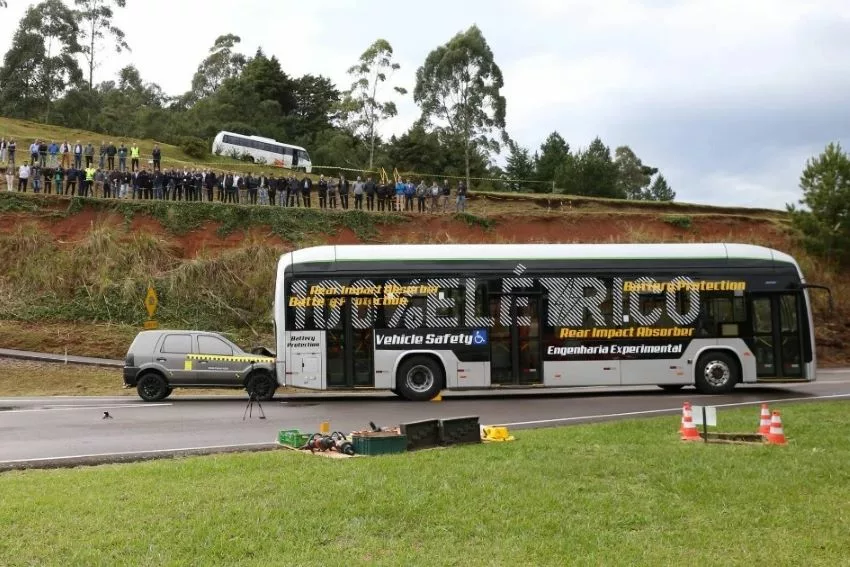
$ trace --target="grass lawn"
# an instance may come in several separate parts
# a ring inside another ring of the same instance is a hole
[[[122,369],[55,363],[50,363],[0,358],[0,397],[33,396],[137,396],[136,388],[123,389]],[[201,395],[248,396],[243,389],[185,389],[177,388],[171,396],[197,396]],[[295,392],[290,388],[280,388],[276,391],[281,394]]]
[[[122,386],[122,369],[55,363],[46,363],[31,361],[0,358],[0,397],[25,396],[107,396],[136,395],[135,390],[125,390]]]
[[[515,443],[461,447],[394,456],[340,460],[283,452],[191,458],[70,470],[14,472],[0,475],[0,563],[7,565],[86,565],[128,563],[142,565],[688,565],[836,565],[845,563],[850,543],[847,520],[850,515],[850,443],[846,435],[848,402],[781,406],[788,447],[687,444],[677,441],[678,416],[520,432]],[[753,431],[758,422],[758,408],[720,412],[723,431]]]

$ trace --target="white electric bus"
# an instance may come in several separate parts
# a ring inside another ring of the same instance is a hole
[[[212,150],[215,155],[239,155],[248,154],[254,162],[264,163],[273,166],[294,169],[302,169],[309,173],[313,170],[309,154],[303,147],[282,143],[269,138],[254,136],[247,136],[230,132],[221,131],[217,134],[212,145]]]
[[[729,393],[737,383],[813,381],[816,376],[815,339],[808,287],[796,260],[782,252],[757,246],[719,243],[709,244],[356,245],[314,247],[286,253],[279,260],[275,293],[276,367],[279,384],[310,389],[385,389],[411,400],[429,400],[442,390],[530,387],[657,385],[671,392],[692,384],[702,393]]]

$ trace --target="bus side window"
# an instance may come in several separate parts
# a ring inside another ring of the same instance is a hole
[[[735,337],[741,334],[740,324],[746,322],[746,311],[743,297],[719,296],[702,297],[699,327],[699,335],[705,337]]]

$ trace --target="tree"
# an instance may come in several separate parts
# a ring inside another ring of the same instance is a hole
[[[568,157],[570,156],[570,149],[568,144],[556,130],[548,136],[540,148],[540,152],[535,154],[534,159],[537,179],[549,183],[554,183],[562,188],[564,182],[563,178],[559,178],[558,173],[564,166]],[[538,184],[540,190],[545,190],[545,184]]]
[[[340,94],[331,81],[325,77],[308,74],[294,80],[294,89],[295,107],[293,113],[293,126],[290,128],[295,136],[307,138],[311,143],[319,132],[332,127],[332,124],[336,117],[336,112],[340,99]]]
[[[209,51],[209,55],[202,61],[193,77],[191,89],[189,96],[191,102],[195,102],[214,93],[226,79],[238,76],[248,61],[245,55],[233,51],[234,47],[241,42],[241,38],[233,34],[227,34],[218,37]]]
[[[126,7],[126,0],[75,0],[75,4],[78,8],[77,14],[82,23],[82,38],[84,42],[83,52],[88,65],[89,74],[88,79],[90,89],[94,89],[94,70],[98,66],[100,45],[107,37],[111,37],[116,52],[120,53],[124,50],[131,51],[125,39],[125,33],[113,24],[113,6],[120,8]]]
[[[587,150],[581,153],[578,159],[579,172],[577,194],[610,198],[623,198],[627,196],[617,188],[617,167],[611,158],[610,149],[597,137],[592,141]]]
[[[506,161],[505,173],[509,179],[508,184],[511,190],[516,191],[524,192],[528,190],[530,186],[537,190],[541,188],[545,191],[546,185],[541,183],[533,184],[523,183],[523,181],[532,180],[535,176],[535,164],[531,157],[528,149],[518,145],[516,142],[510,140],[509,145],[510,153]]]
[[[392,136],[386,145],[387,161],[386,166],[389,171],[396,167],[401,173],[412,172],[437,174],[441,173],[446,174],[447,164],[445,147],[441,145],[438,134],[431,132],[427,132],[421,123],[417,122],[412,125],[410,129],[399,137]]]
[[[644,165],[629,146],[621,146],[615,149],[615,162],[617,169],[617,192],[626,196],[627,199],[638,200],[647,198],[649,194],[649,187],[653,177],[659,169]]]
[[[379,89],[401,65],[392,61],[393,50],[389,42],[383,39],[378,39],[360,55],[359,62],[348,70],[348,74],[355,79],[351,87],[345,94],[339,109],[346,118],[353,134],[362,134],[369,145],[369,169],[373,169],[375,141],[377,136],[377,126],[383,120],[397,115],[397,107],[393,101],[380,101]],[[396,85],[392,90],[402,95],[406,94],[407,90]]]
[[[841,263],[846,263],[850,258],[850,157],[842,151],[840,144],[830,143],[818,157],[808,160],[800,179],[800,185],[803,195],[799,202],[804,208],[798,208],[792,204],[787,205],[793,225],[801,234],[804,245],[812,252],[826,257],[829,261],[836,260]]]
[[[676,194],[669,186],[664,176],[659,174],[652,183],[648,190],[644,192],[643,199],[657,201],[674,201]]]
[[[462,146],[465,158],[467,187],[470,187],[470,161],[473,151],[480,148],[486,152],[499,150],[499,142],[491,136],[493,129],[501,131],[502,139],[506,139],[505,122],[506,102],[500,91],[504,84],[502,72],[495,62],[491,49],[477,26],[473,26],[465,32],[458,33],[448,43],[433,50],[428,56],[423,66],[418,69],[414,94],[414,100],[421,106],[423,122],[434,125]]]
[[[78,29],[73,12],[59,0],[46,0],[37,5],[29,7],[19,24],[10,49],[5,55],[3,68],[0,72],[0,83],[2,106],[8,114],[32,118],[44,111],[44,121],[48,120],[52,102],[66,90],[69,85],[82,80],[82,74],[73,56],[82,50],[76,39]]]

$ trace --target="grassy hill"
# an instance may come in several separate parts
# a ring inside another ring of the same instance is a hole
[[[156,286],[160,299],[158,318],[164,326],[201,328],[228,332],[245,345],[271,342],[271,304],[276,261],[283,251],[317,244],[373,242],[391,243],[696,242],[718,241],[751,243],[774,247],[795,255],[813,282],[832,286],[837,310],[829,315],[822,294],[815,294],[818,321],[819,353],[828,362],[850,361],[841,339],[850,308],[846,274],[835,272],[797,248],[785,214],[781,211],[716,207],[679,203],[641,203],[570,196],[472,192],[467,214],[374,213],[359,211],[327,211],[203,203],[141,202],[21,195],[0,189],[0,302],[0,346],[114,357],[120,357],[146,317],[141,300],[148,285]],[[23,137],[87,139],[91,134],[0,118],[0,133]],[[194,163],[175,148],[165,146],[165,158]],[[152,141],[142,141],[142,148],[152,147]]]

